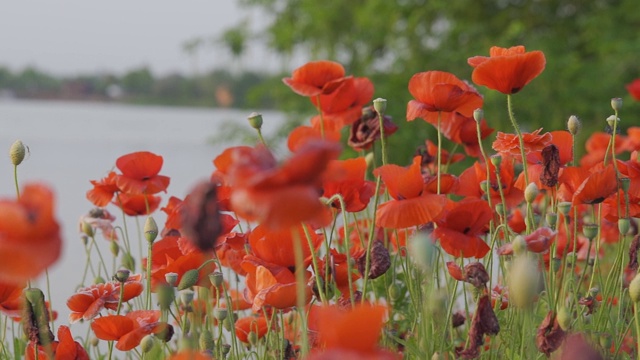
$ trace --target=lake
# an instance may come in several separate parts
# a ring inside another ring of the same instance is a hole
[[[49,271],[52,285],[52,305],[59,313],[57,324],[66,324],[69,312],[65,300],[74,293],[81,280],[85,257],[84,249],[78,231],[78,219],[94,207],[85,197],[86,191],[92,188],[89,180],[99,180],[115,167],[116,158],[128,153],[145,150],[164,156],[164,163],[161,174],[172,178],[167,194],[163,194],[163,207],[170,196],[184,197],[199,180],[207,179],[214,169],[212,161],[226,146],[242,144],[238,142],[214,142],[210,139],[220,138],[224,127],[232,123],[251,130],[246,119],[250,111],[230,110],[128,106],[119,104],[25,101],[0,101],[0,152],[5,152],[0,161],[0,197],[14,199],[13,166],[7,156],[12,142],[20,138],[29,148],[30,154],[18,168],[19,183],[44,182],[55,190],[58,219],[62,226],[64,245],[62,256]],[[285,116],[277,112],[263,112],[266,133],[274,132]],[[97,234],[97,240],[104,256],[110,258],[107,241]],[[122,225],[121,211],[114,206],[108,206],[109,210],[117,217],[116,224]],[[154,216],[160,228],[164,222],[164,213],[157,211]],[[129,218],[127,222],[131,235],[135,237],[136,222]],[[35,283],[45,291],[45,282],[42,277]],[[144,224],[145,217],[140,217],[140,225]],[[135,255],[137,247],[131,243]],[[111,269],[110,259],[106,268]]]

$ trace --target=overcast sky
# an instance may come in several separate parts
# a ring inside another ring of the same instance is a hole
[[[245,18],[251,17],[254,23],[260,19],[259,14],[252,14],[237,5],[237,0],[116,0],[102,1],[80,0],[36,0],[14,1],[3,0],[0,15],[0,65],[9,67],[15,71],[31,65],[56,74],[71,75],[82,73],[105,72],[121,73],[136,67],[147,65],[156,73],[163,74],[175,71],[188,72],[192,70],[192,59],[182,50],[182,44],[189,39],[201,36],[208,38],[219,36],[223,30],[241,22]],[[198,55],[198,67],[202,69],[227,66],[234,63],[228,51],[220,46],[207,45]],[[253,47],[241,64],[251,67],[277,68],[278,62],[275,57],[265,56],[265,51]],[[261,61],[250,61],[260,55]]]

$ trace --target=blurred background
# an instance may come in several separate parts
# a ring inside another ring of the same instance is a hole
[[[21,181],[43,180],[55,187],[67,241],[63,259],[53,271],[73,278],[84,264],[76,220],[92,207],[84,197],[91,180],[100,179],[113,167],[118,156],[137,150],[151,150],[166,157],[162,174],[173,177],[169,195],[184,197],[192,185],[214,171],[211,161],[226,145],[256,142],[245,120],[250,111],[264,111],[268,137],[276,142],[294,125],[306,122],[315,111],[307,99],[298,97],[280,79],[309,60],[330,59],[343,63],[350,75],[370,77],[375,86],[375,96],[389,99],[388,110],[401,129],[390,138],[391,162],[405,165],[425,138],[436,136],[433,127],[421,121],[406,123],[407,83],[414,73],[430,70],[449,71],[463,79],[470,79],[469,56],[488,55],[490,46],[525,45],[528,50],[543,50],[548,61],[544,72],[514,97],[515,114],[524,131],[563,129],[570,114],[582,118],[584,129],[579,138],[582,143],[591,132],[604,130],[612,96],[624,98],[621,127],[640,125],[640,105],[629,96],[624,86],[640,76],[640,15],[637,0],[485,0],[463,1],[437,0],[199,0],[164,2],[150,0],[95,2],[80,0],[36,1],[4,3],[0,20],[0,146],[6,149],[18,138],[30,147],[31,155],[19,169]],[[490,127],[509,132],[505,95],[479,87],[485,98],[485,115]],[[0,164],[0,196],[14,196],[12,169],[8,160]],[[78,284],[71,280],[60,291],[64,300]]]

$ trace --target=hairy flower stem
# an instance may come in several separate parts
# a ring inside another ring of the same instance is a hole
[[[384,114],[382,113],[378,113],[379,124],[380,128],[380,136],[381,148],[382,160],[382,164],[385,165],[387,164],[387,160],[386,147],[387,149],[386,139],[384,131]]]
[[[321,138],[323,139],[325,138],[324,119],[323,113],[321,107],[321,99],[320,95],[317,95],[316,97],[317,103],[316,108],[319,114],[320,120],[320,130]]]
[[[529,180],[528,176],[526,155],[525,152],[523,136],[514,116],[512,102],[512,98],[511,94],[507,94],[507,100],[508,114],[513,127],[518,137],[520,148],[521,155],[522,159],[523,169],[525,181],[525,184],[529,185]]]
[[[372,245],[374,240],[375,232],[375,220],[377,207],[378,205],[380,188],[381,184],[381,177],[377,176],[375,192],[374,203],[374,211],[372,217],[373,221],[371,223],[369,231],[369,237],[366,250],[364,281],[363,279],[362,301],[364,302],[366,298],[367,291],[367,287],[369,280],[369,274],[371,263],[371,253]]]
[[[152,248],[153,242],[149,241],[148,242],[148,251],[146,269],[146,281],[147,279],[146,288],[146,309],[149,310],[151,309],[151,278],[152,256]]]
[[[293,245],[294,249],[295,263],[295,267],[297,311],[299,312],[301,323],[301,329],[307,329],[307,321],[305,312],[306,298],[305,287],[306,287],[304,275],[305,268],[304,267],[304,258],[303,251],[299,234],[295,228],[292,228]],[[301,356],[305,358],[309,351],[309,341],[307,331],[301,331],[302,338],[301,351]]]
[[[440,130],[442,112],[439,110],[437,120],[437,169],[436,167],[437,173],[437,194],[439,195],[441,192],[441,166],[442,158],[441,160],[442,148],[442,139],[441,128]]]
[[[634,310],[634,318],[636,333],[636,343],[640,345],[640,321],[638,307],[639,303],[635,303],[633,306]],[[638,360],[640,360],[640,352],[638,352],[637,357]]]

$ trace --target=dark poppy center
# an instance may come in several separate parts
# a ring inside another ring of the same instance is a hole
[[[470,227],[465,227],[465,229],[463,231],[464,234],[469,234],[467,233],[471,230]]]
[[[142,178],[142,181],[146,181],[150,179],[150,177],[146,176]]]
[[[598,197],[600,198],[596,198],[590,201],[586,201],[585,203],[590,204],[597,204],[603,202],[605,199],[605,197]]]

